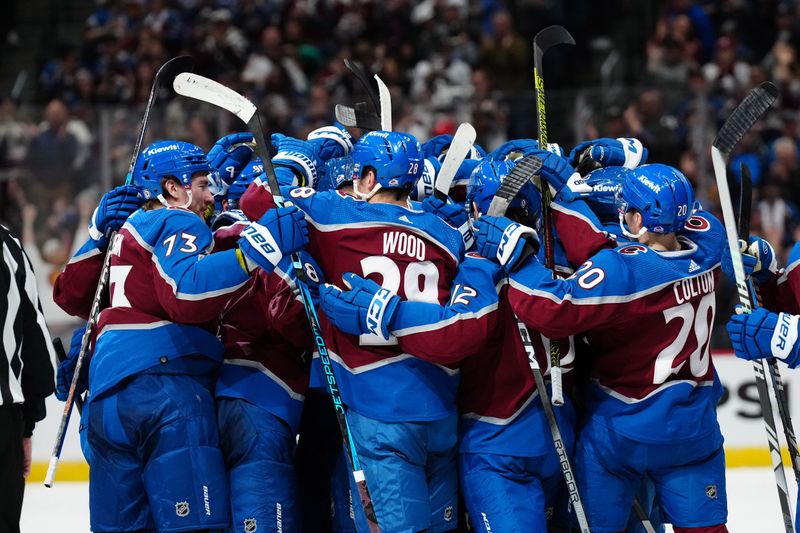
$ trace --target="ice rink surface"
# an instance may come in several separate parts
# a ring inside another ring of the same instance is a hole
[[[769,468],[734,468],[728,470],[727,476],[729,507],[729,516],[728,527],[731,532],[781,533],[783,531],[773,473]],[[21,525],[21,533],[85,533],[89,531],[88,523],[88,485],[84,483],[61,482],[49,490],[39,483],[27,485]],[[787,471],[786,476],[789,481],[792,502],[796,501],[796,490],[791,471]]]

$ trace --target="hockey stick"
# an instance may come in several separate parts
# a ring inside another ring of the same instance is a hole
[[[112,253],[106,253],[90,311],[89,318],[82,339],[80,351],[77,360],[64,409],[54,445],[44,483],[47,488],[52,487],[63,445],[73,405],[77,401],[75,393],[78,377],[87,355],[92,329],[96,324],[100,309],[101,300],[108,282],[108,278]],[[153,106],[159,88],[170,86],[176,74],[192,68],[193,60],[188,56],[180,56],[170,60],[163,64],[154,77],[150,93],[140,125],[138,136],[132,155],[125,183],[131,184],[133,176],[133,170],[142,145],[151,110]],[[109,248],[115,240],[116,231],[108,238]]]
[[[563,475],[578,522],[582,533],[589,533],[589,527],[567,451],[548,394],[542,373],[538,363],[529,332],[524,323],[514,314],[522,343],[528,356],[528,360],[548,423]],[[505,178],[490,204],[487,215],[494,216],[502,216],[523,185],[532,179],[535,174],[541,169],[542,161],[536,156],[527,156],[518,162]]]
[[[800,482],[800,454],[798,447],[781,374],[775,357],[766,358],[780,416],[796,482]],[[752,179],[749,169],[743,161],[740,165],[741,172],[739,218],[739,238],[749,243],[750,231],[750,223],[752,203]],[[748,281],[748,286],[753,307],[761,307],[761,298],[757,286],[753,283],[752,278]]]
[[[178,94],[203,101],[223,108],[234,114],[245,124],[256,140],[256,153],[262,159],[270,190],[276,203],[280,207],[288,204],[284,200],[264,138],[264,134],[256,108],[248,99],[224,85],[204,77],[184,72],[175,78],[174,89]],[[297,278],[297,283],[315,343],[327,378],[329,390],[333,402],[338,424],[343,437],[345,454],[348,459],[368,523],[370,532],[380,531],[366,480],[347,421],[344,407],[321,328],[316,310],[313,305],[311,296],[305,281],[306,277],[298,254],[292,254],[291,259]]]
[[[345,64],[362,86],[370,101],[372,109],[370,111],[368,103],[363,102],[359,102],[353,107],[337,104],[334,111],[337,120],[343,125],[347,127],[355,127],[372,131],[382,129],[381,118],[381,109],[379,97],[371,85],[370,80],[365,72],[357,62],[344,59]]]
[[[462,123],[458,128],[448,149],[440,170],[436,178],[434,195],[441,200],[445,200],[448,197],[451,186],[460,166],[466,158],[476,139],[476,132],[473,126],[468,123]]]
[[[366,103],[357,103],[355,108],[339,104],[335,106],[334,111],[337,121],[346,127],[354,127],[371,131],[381,130],[381,120],[379,115],[366,110]]]
[[[534,59],[534,70],[538,136],[539,145],[542,150],[548,147],[544,84],[542,74],[542,60],[544,53],[554,46],[561,44],[575,45],[574,37],[562,26],[552,25],[538,32],[533,41]],[[551,205],[552,197],[549,186],[543,184],[542,189],[542,211],[544,242],[545,266],[552,270],[555,277],[554,262],[554,235],[552,225]],[[550,374],[553,393],[552,400],[554,405],[559,406],[563,405],[562,370],[560,365],[561,355],[561,342],[553,338],[550,343],[550,359],[551,367]]]
[[[366,73],[356,61],[352,61],[348,59],[344,59],[345,66],[349,69],[362,86],[368,97],[372,106],[374,112],[378,117],[381,113],[381,107],[379,97],[372,86],[371,86],[369,78]]]
[[[746,313],[750,313],[752,309],[750,296],[744,272],[739,244],[739,238],[727,178],[726,160],[734,146],[759,119],[777,98],[777,89],[771,82],[764,82],[751,91],[737,107],[723,125],[712,143],[711,153],[713,165],[729,250],[731,256],[740,303]],[[765,361],[753,361],[754,373],[766,431],[768,443],[786,533],[794,532],[791,503],[789,499],[787,483],[780,452],[777,430],[765,375]]]
[[[392,131],[392,108],[390,91],[381,78],[376,74],[374,77],[378,86],[380,105],[380,110],[381,130],[386,131]]]

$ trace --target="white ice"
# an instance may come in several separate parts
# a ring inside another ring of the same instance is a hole
[[[780,510],[772,471],[768,468],[734,468],[727,471],[729,510],[728,529],[734,533],[739,532],[780,533],[784,531],[780,517]],[[88,508],[88,484],[62,482],[49,489],[40,484],[27,484],[21,523],[21,533],[85,533],[89,531]],[[790,485],[791,501],[795,502],[797,492],[791,471],[787,470],[786,475]]]

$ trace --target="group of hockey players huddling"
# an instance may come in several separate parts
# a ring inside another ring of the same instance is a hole
[[[78,391],[90,390],[82,413],[81,440],[90,468],[90,514],[92,531],[370,531],[345,457],[324,373],[306,317],[290,255],[299,252],[345,409],[347,422],[381,532],[453,531],[459,527],[459,493],[473,530],[492,533],[566,531],[577,526],[560,463],[516,321],[528,326],[540,368],[549,377],[551,342],[560,345],[565,402],[554,410],[592,532],[642,531],[632,507],[636,499],[658,532],[669,522],[677,531],[726,532],[727,511],[723,439],[714,410],[722,392],[709,350],[721,262],[726,269],[724,231],[719,221],[696,203],[689,180],[673,166],[647,162],[647,151],[637,139],[599,139],[579,144],[570,153],[526,139],[510,141],[488,154],[476,145],[459,168],[448,201],[430,195],[452,136],[438,136],[422,145],[409,133],[372,131],[355,140],[340,126],[314,130],[305,141],[275,133],[273,164],[287,207],[278,207],[249,133],[235,133],[220,139],[208,154],[193,144],[170,140],[150,144],[138,157],[131,183],[104,194],[92,218],[89,239],[57,279],[53,297],[67,312],[87,319],[106,253],[111,253],[110,292],[94,332],[91,359]],[[738,355],[749,358],[776,355],[798,364],[797,316],[760,311],[735,317],[729,326]],[[800,312],[800,276],[778,272],[769,244],[756,238],[744,255],[749,271],[788,313]],[[520,156],[541,158],[540,183],[526,182],[502,218],[486,215],[492,198]],[[541,187],[550,187],[556,275],[543,264]],[[59,396],[65,399],[81,341],[77,331],[69,358],[59,366]],[[784,326],[795,346],[773,351],[773,333]],[[778,286],[788,282],[794,298]]]

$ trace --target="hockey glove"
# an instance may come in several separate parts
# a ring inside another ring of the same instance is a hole
[[[461,185],[468,185],[470,177],[474,169],[480,164],[481,160],[479,159],[464,159],[458,169],[451,185],[451,192],[453,187]]]
[[[434,194],[434,188],[436,180],[442,165],[440,161],[434,157],[426,157],[423,162],[423,172],[413,187],[410,195],[411,199],[420,202]]]
[[[333,285],[327,284],[320,287],[320,295],[321,305],[328,319],[341,331],[354,335],[377,335],[388,341],[390,337],[391,326],[400,298],[392,292],[380,286],[372,280],[362,278],[354,273],[345,273],[342,280],[351,289],[345,292]]]
[[[88,229],[90,237],[96,241],[109,237],[111,233],[120,229],[130,215],[140,208],[145,199],[140,186],[123,185],[109,191],[103,195],[91,218]]]
[[[318,160],[313,146],[309,141],[305,141],[286,136],[280,133],[276,133],[271,136],[272,143],[278,153],[272,158],[273,165],[286,167],[292,169],[298,178],[298,185],[306,187],[315,187],[317,182],[317,172]]]
[[[308,134],[307,139],[313,150],[316,156],[318,165],[328,160],[345,156],[349,154],[353,147],[353,138],[347,130],[340,126],[330,126],[322,127],[312,131]]]
[[[542,159],[542,168],[540,172],[542,179],[550,186],[554,199],[569,202],[588,195],[592,192],[592,188],[569,164],[566,158],[546,150],[529,150],[525,155],[534,155]]]
[[[425,158],[431,157],[438,158],[452,143],[454,136],[450,134],[441,134],[430,139],[421,145],[423,156]]]
[[[469,250],[474,243],[474,235],[469,223],[468,217],[463,205],[456,204],[449,199],[446,202],[432,196],[424,199],[421,204],[422,209],[437,216],[453,227],[457,229],[461,235],[465,246],[465,250]]]
[[[55,394],[57,399],[63,402],[67,400],[68,395],[76,366],[82,342],[85,326],[77,328],[74,332],[71,339],[69,352],[66,358],[58,362],[57,372],[56,389]],[[83,362],[80,375],[76,384],[75,395],[81,395],[88,389],[88,366],[87,361]]]
[[[534,229],[528,227],[512,221],[505,217],[482,216],[475,223],[476,233],[476,250],[481,256],[496,261],[506,272],[510,273],[523,264],[528,257],[535,254],[539,246],[539,240],[538,235]]]
[[[777,265],[772,248],[767,242],[757,237],[751,237],[751,244],[749,245],[742,239],[738,240],[746,280],[750,278],[756,271],[757,266],[761,270],[761,263],[760,258],[763,245],[764,252],[763,256],[766,261],[774,263],[775,268]],[[721,259],[721,269],[731,282],[736,280],[729,248],[726,246],[723,251]],[[762,276],[754,278],[756,282],[761,282],[763,277],[765,280],[770,275],[764,276],[762,271]],[[770,259],[766,257],[771,254]]]
[[[503,160],[513,153],[517,153],[527,155],[534,150],[539,150],[539,144],[537,140],[533,139],[515,139],[504,143],[494,150],[489,153],[486,157],[493,160]]]
[[[295,207],[287,207],[271,209],[264,214],[258,222],[252,223],[242,231],[238,244],[248,272],[252,272],[256,266],[260,267],[270,274],[284,256],[301,250],[308,242],[308,228],[302,211]]]
[[[255,146],[254,136],[248,132],[240,132],[227,135],[219,139],[207,154],[209,165],[211,169],[218,172],[223,181],[229,185],[233,182],[242,170],[250,161],[254,152]]]
[[[776,314],[763,308],[756,308],[749,314],[734,314],[728,323],[727,328],[733,348],[737,357],[748,360],[753,360],[771,357],[776,357],[784,361],[792,368],[797,367],[800,345],[797,341],[798,337],[798,316],[785,313]],[[737,313],[742,309],[737,305]]]
[[[577,145],[569,154],[569,162],[574,166],[584,168],[588,171],[603,167],[614,166],[622,166],[631,169],[647,162],[648,153],[639,140],[634,138],[601,138],[590,141],[586,141]]]
[[[776,254],[771,244],[767,241],[759,237],[751,237],[750,242],[746,253],[755,258],[755,263],[752,274],[756,283],[763,283],[767,281],[774,275],[778,273]]]

